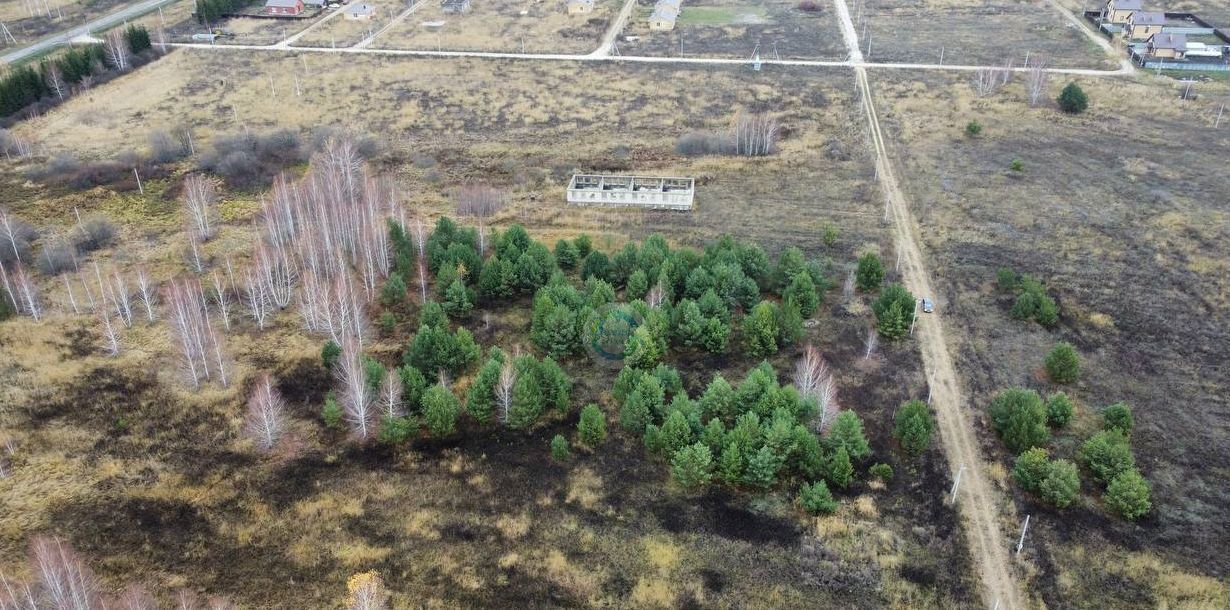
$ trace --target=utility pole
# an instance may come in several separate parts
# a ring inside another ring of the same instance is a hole
[[[950,504],[955,504],[955,500],[961,479],[963,473],[966,468],[966,465],[961,465],[955,478],[950,495]]]
[[[916,299],[914,305],[914,309],[911,324],[910,333],[912,336],[917,316],[919,301],[920,300]]]
[[[144,194],[143,186],[136,167],[134,167],[133,172],[136,179],[137,184],[140,194]]]
[[[1022,531],[1016,550],[1016,554],[1019,555],[1022,549],[1025,539],[1029,524],[1030,519],[1030,515],[1027,514],[1022,530]]]
[[[1225,103],[1223,102],[1220,107],[1213,127],[1217,128],[1219,124],[1221,118],[1225,107]]]
[[[943,65],[944,53],[945,49],[942,45],[939,61],[939,65],[941,66]]]

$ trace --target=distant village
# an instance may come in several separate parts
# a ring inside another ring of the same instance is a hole
[[[1128,54],[1135,63],[1147,69],[1210,71],[1230,71],[1230,34],[1208,23],[1193,13],[1146,10],[1140,0],[1108,0],[1100,10],[1085,12],[1086,18],[1094,22],[1102,33],[1110,37],[1121,36],[1127,47]]]

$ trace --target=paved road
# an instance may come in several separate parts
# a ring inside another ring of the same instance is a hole
[[[156,9],[161,6],[172,2],[175,0],[144,0],[136,4],[133,4],[113,13],[90,21],[85,24],[54,34],[26,47],[12,51],[0,57],[0,62],[10,64],[45,52],[56,46],[65,44],[70,40],[78,36],[105,29],[128,20],[133,19]]]
[[[574,54],[517,53],[470,51],[439,51],[348,47],[338,48],[307,46],[284,47],[279,44],[267,45],[255,45],[192,43],[167,43],[170,47],[219,51],[240,50],[377,55],[423,57],[502,59],[554,61],[596,61],[642,63],[717,65],[751,65],[747,58],[725,58],[605,55],[597,53],[583,55]],[[1000,66],[850,61],[800,60],[775,60],[761,59],[763,65],[822,67],[849,67],[966,72],[992,67],[1001,70]],[[1091,76],[1118,76],[1131,72],[1123,67],[1113,70],[1062,68],[1046,68],[1049,73]],[[1027,68],[1017,67],[1010,70],[1016,72],[1028,72]]]

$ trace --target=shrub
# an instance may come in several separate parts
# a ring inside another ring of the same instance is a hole
[[[869,444],[865,436],[862,419],[855,412],[847,410],[841,412],[835,419],[829,431],[828,439],[837,446],[843,447],[854,461],[861,461],[867,458],[871,452]]]
[[[1076,465],[1066,460],[1055,460],[1049,464],[1048,472],[1038,487],[1038,493],[1043,500],[1059,508],[1064,508],[1070,505],[1079,497],[1080,485]]]
[[[712,155],[733,154],[733,148],[727,138],[722,134],[711,132],[694,131],[683,135],[676,141],[676,153],[685,156],[695,156]]]
[[[87,253],[112,245],[117,232],[115,225],[105,218],[95,217],[86,220],[80,224],[79,231],[74,237],[75,245],[81,253]]]
[[[340,358],[342,352],[341,348],[336,342],[329,340],[323,345],[321,352],[322,365],[327,371],[331,371]]]
[[[405,298],[407,288],[403,279],[399,274],[392,274],[382,287],[380,298],[383,305],[387,307],[392,307],[402,302]]]
[[[61,242],[46,244],[39,254],[36,262],[40,272],[49,276],[53,276],[75,269],[75,252],[72,247]],[[8,248],[8,243],[3,246]]]
[[[809,513],[814,515],[831,513],[835,511],[838,505],[824,481],[818,481],[814,483],[804,483],[800,489],[797,499],[798,503]]]
[[[1047,449],[1036,447],[1027,450],[1019,455],[1016,459],[1012,472],[1013,477],[1021,488],[1032,493],[1038,492],[1040,486],[1051,470],[1051,463],[1049,459]]]
[[[1106,408],[1102,413],[1103,421],[1103,428],[1107,430],[1119,430],[1125,436],[1130,435],[1134,426],[1134,419],[1130,407],[1123,403],[1117,403]]]
[[[1151,489],[1149,484],[1137,470],[1129,469],[1115,476],[1111,481],[1103,497],[1103,501],[1111,512],[1127,520],[1134,520],[1146,514],[1151,508]]]
[[[920,454],[929,446],[934,427],[934,421],[927,405],[918,399],[904,403],[898,410],[895,417],[894,435],[906,453],[912,456],[916,456]]]
[[[823,225],[822,232],[822,241],[826,247],[832,248],[836,245],[839,235],[838,228],[831,223],[827,222]]]
[[[607,433],[605,417],[598,405],[590,403],[581,410],[578,426],[578,435],[582,443],[591,448],[596,447],[604,442]]]
[[[845,448],[840,446],[825,457],[822,468],[824,479],[833,485],[844,489],[852,482],[854,471],[849,455]]]
[[[1045,424],[1046,418],[1045,406],[1036,391],[1019,388],[1011,388],[1000,392],[992,399],[989,409],[993,427],[1011,451],[1018,453],[1033,447],[1043,446],[1048,442],[1050,434]]]
[[[332,392],[326,395],[324,404],[321,411],[322,418],[327,428],[335,430],[341,429],[343,413]]]
[[[1088,439],[1081,448],[1080,456],[1092,473],[1097,481],[1104,484],[1108,483],[1118,475],[1135,467],[1134,459],[1127,441],[1122,432],[1118,430],[1108,430],[1099,432]]]
[[[1078,379],[1080,371],[1080,363],[1079,358],[1073,346],[1066,342],[1061,342],[1054,347],[1045,358],[1044,364],[1049,378],[1055,383],[1066,384],[1074,382]]]
[[[1062,392],[1058,392],[1050,397],[1047,402],[1046,408],[1047,414],[1047,423],[1051,426],[1057,428],[1062,428],[1066,426],[1071,419],[1073,412],[1073,406],[1071,400]]]
[[[891,482],[893,475],[893,470],[890,465],[883,463],[877,463],[869,468],[869,474],[874,477],[887,484],[887,483]]]
[[[683,448],[676,452],[672,459],[671,472],[674,481],[685,488],[697,488],[708,484],[712,477],[712,454],[707,446],[699,442]]]
[[[425,392],[421,400],[423,415],[428,428],[432,435],[438,437],[450,435],[455,431],[456,421],[462,409],[460,402],[450,389],[442,385],[437,384]]]
[[[821,5],[813,0],[802,0],[797,6],[798,10],[811,13],[823,11],[823,9]]]
[[[1078,114],[1086,110],[1088,106],[1088,97],[1080,86],[1073,82],[1064,87],[1057,99],[1058,106],[1062,111],[1072,114]]]
[[[562,462],[568,460],[571,456],[569,444],[566,438],[562,434],[557,434],[551,439],[550,446],[551,455],[554,460]]]
[[[1024,161],[1019,158],[1014,158],[1009,165],[1009,169],[1014,172],[1023,172],[1024,168]]]
[[[996,273],[996,278],[997,286],[1000,291],[1007,292],[1014,290],[1018,284],[1018,280],[1016,272],[1012,269],[1007,267],[1000,267]]]
[[[915,298],[906,288],[897,282],[887,287],[876,301],[872,305],[877,321],[877,331],[880,336],[890,339],[897,339],[903,337],[908,333],[913,320],[915,305]]]
[[[779,333],[776,306],[772,301],[760,301],[743,320],[743,336],[748,354],[754,357],[764,357],[775,353],[779,350],[777,341]]]
[[[408,417],[386,417],[383,420],[377,438],[378,442],[385,444],[397,445],[402,443],[409,439],[415,432],[415,426],[413,421]]]
[[[885,271],[879,258],[874,252],[868,252],[858,259],[856,274],[856,285],[859,290],[864,292],[873,291],[880,287],[885,277]]]
[[[977,120],[972,120],[965,126],[965,132],[967,136],[971,137],[975,137],[979,135],[982,131],[983,127]]]
[[[392,335],[396,327],[397,318],[392,312],[386,311],[381,313],[378,319],[378,322],[381,334],[386,337]]]

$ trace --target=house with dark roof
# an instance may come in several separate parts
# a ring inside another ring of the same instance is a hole
[[[1146,43],[1146,51],[1151,58],[1166,59],[1184,59],[1187,51],[1187,44],[1186,35],[1179,33],[1161,32],[1151,36]]]
[[[1142,5],[1141,0],[1107,0],[1103,13],[1102,21],[1116,24],[1126,24],[1133,13],[1142,10]]]
[[[303,12],[304,8],[304,4],[302,0],[266,0],[264,7],[264,13],[269,15],[288,16],[296,16]]]
[[[1164,13],[1147,11],[1135,11],[1129,18],[1124,31],[1128,40],[1147,40],[1150,36],[1162,32],[1166,21]]]

